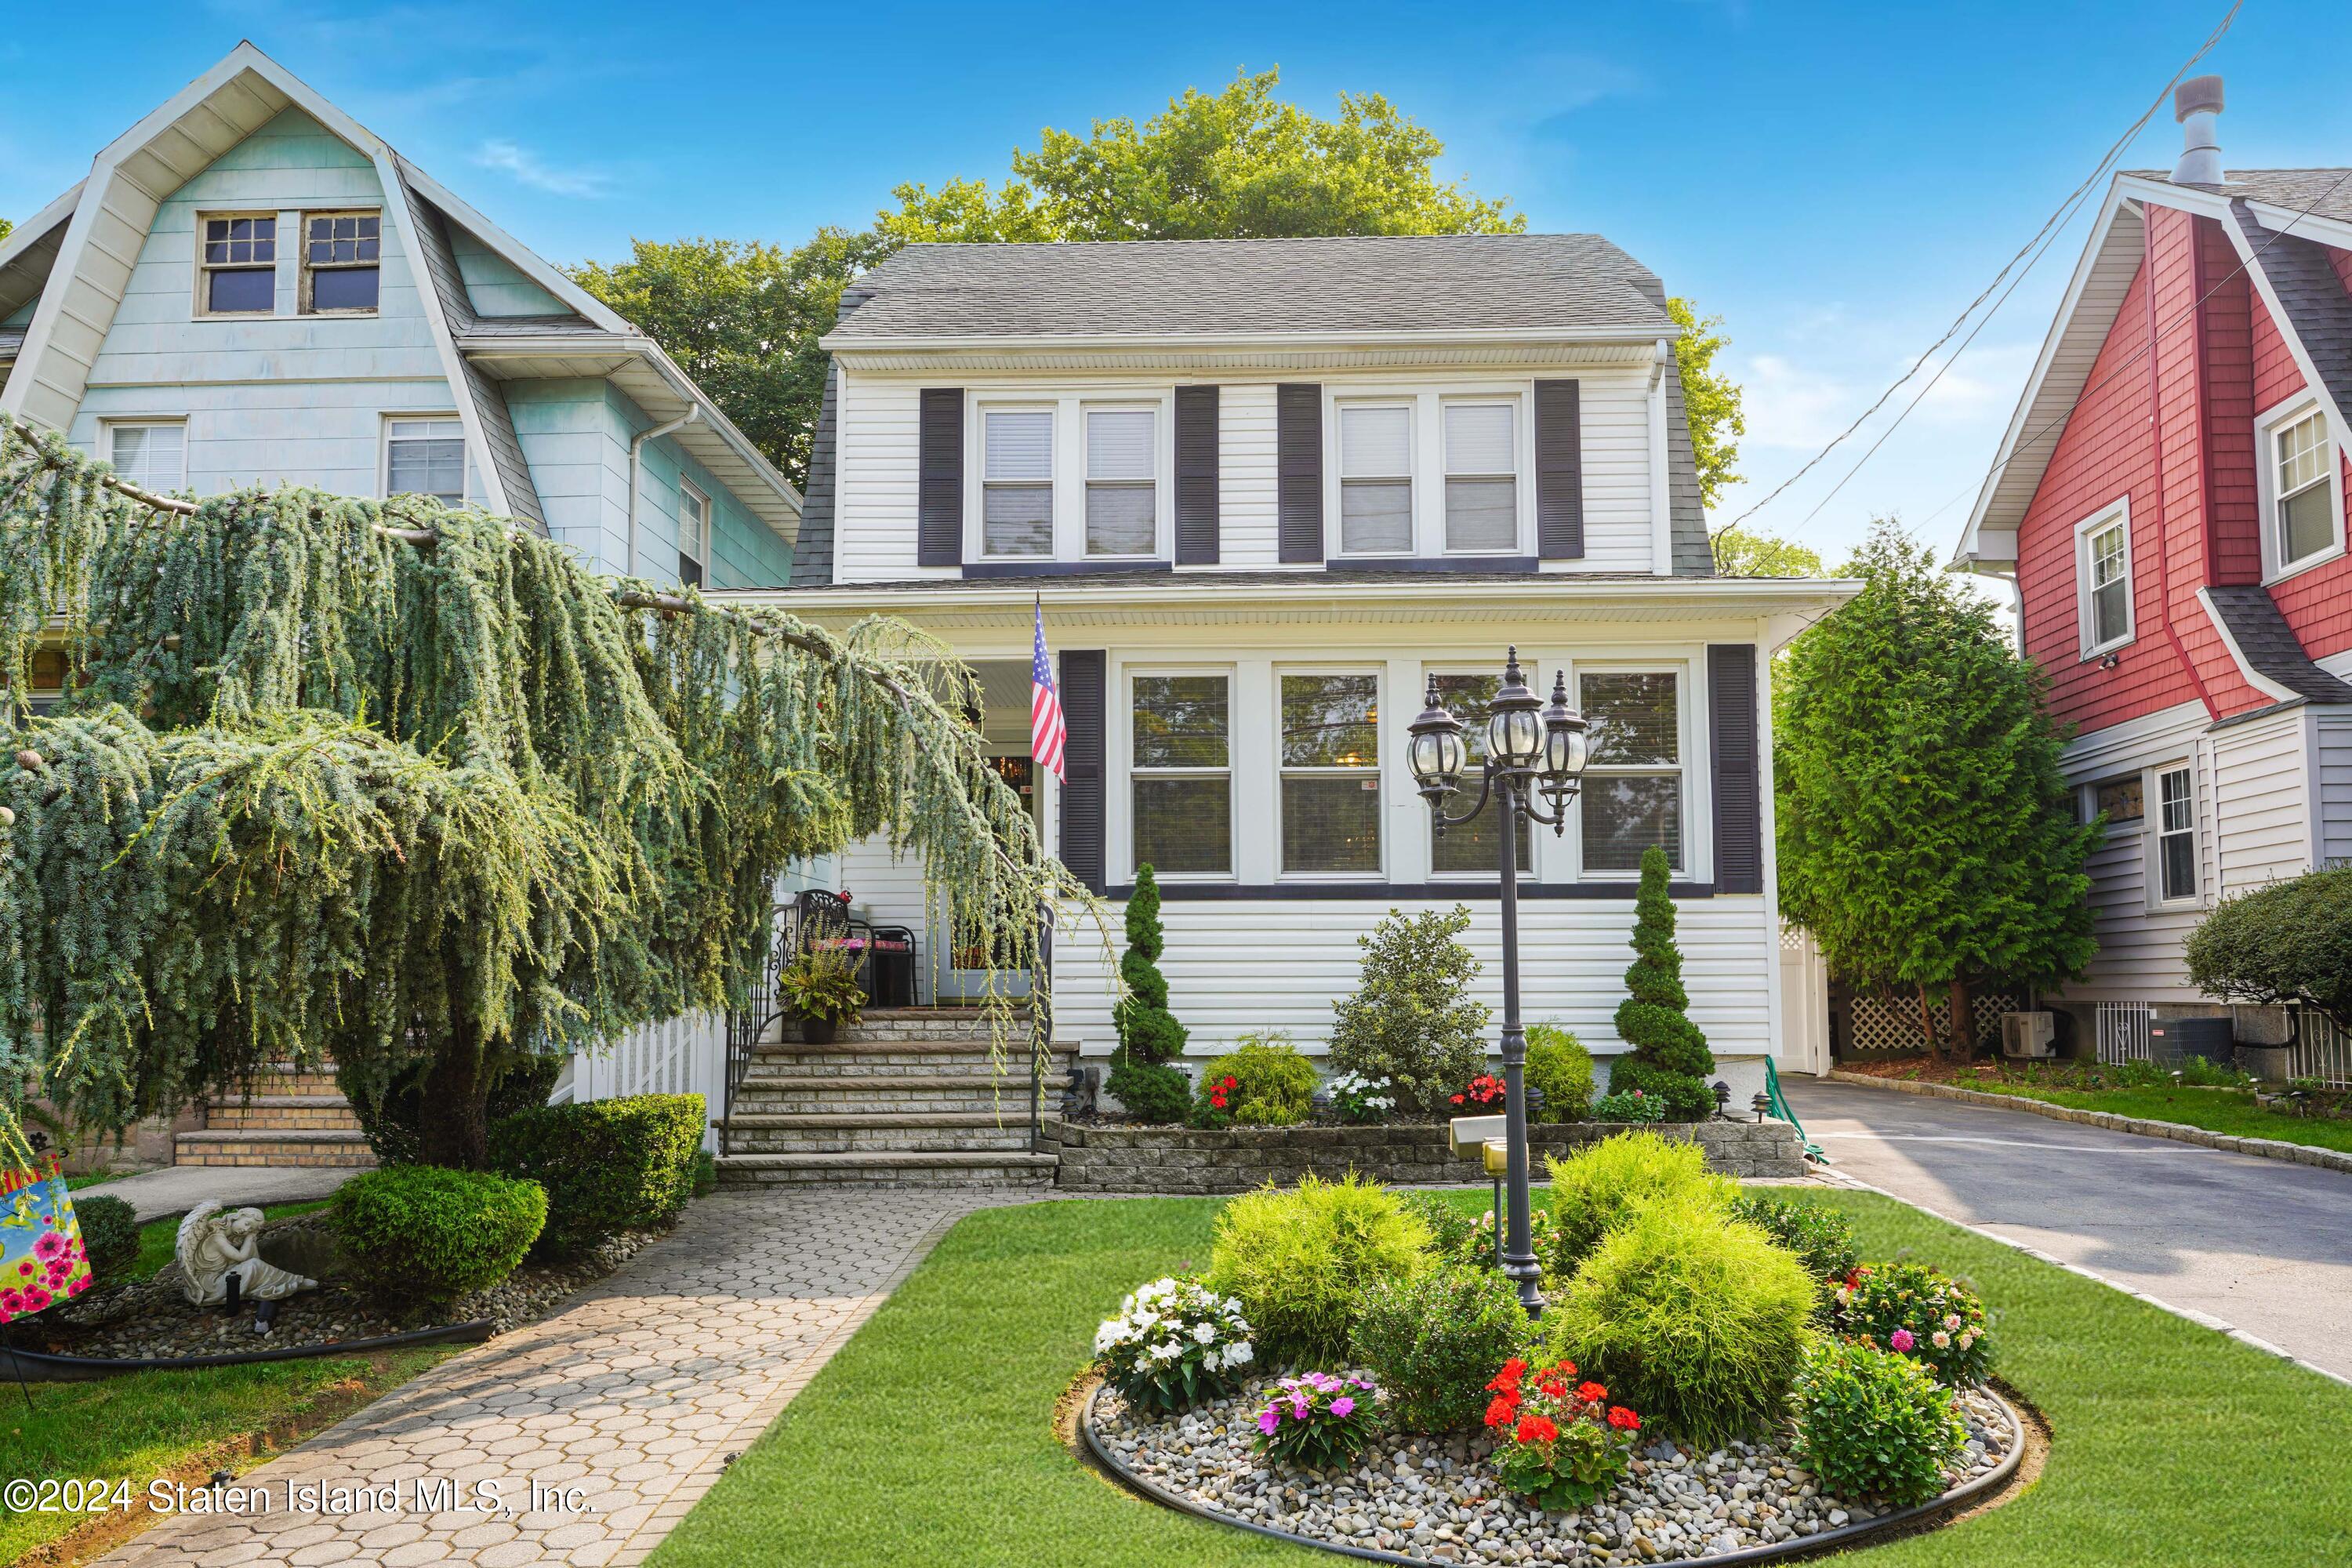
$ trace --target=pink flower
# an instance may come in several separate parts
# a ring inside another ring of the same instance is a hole
[[[68,1288],[68,1295],[74,1296],[82,1293],[91,1284],[90,1277],[85,1274],[72,1279]]]
[[[1270,1436],[1276,1431],[1280,1420],[1278,1406],[1271,1405],[1258,1416],[1257,1425],[1262,1433]]]
[[[27,1289],[25,1294],[26,1310],[37,1312],[45,1309],[52,1303],[53,1298],[48,1290],[37,1286]]]
[[[0,1290],[0,1310],[12,1315],[22,1310],[24,1306],[22,1290],[10,1287]]]
[[[67,1244],[62,1237],[54,1231],[43,1233],[36,1241],[33,1249],[35,1256],[45,1261],[56,1258],[66,1250]]]
[[[1356,1402],[1350,1396],[1342,1396],[1333,1402],[1330,1407],[1331,1414],[1343,1418],[1351,1415],[1356,1406]]]
[[[1891,1334],[1889,1341],[1890,1348],[1898,1352],[1908,1352],[1913,1349],[1916,1342],[1915,1337],[1909,1330],[1899,1328]]]

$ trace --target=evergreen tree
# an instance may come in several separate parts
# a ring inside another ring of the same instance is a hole
[[[1675,938],[1676,915],[1669,889],[1669,864],[1664,849],[1654,846],[1643,852],[1631,944],[1637,955],[1625,975],[1629,996],[1618,1006],[1614,1020],[1618,1034],[1631,1049],[1613,1062],[1610,1085],[1612,1094],[1634,1090],[1664,1099],[1670,1121],[1701,1121],[1711,1115],[1715,1104],[1705,1077],[1716,1065],[1702,1031],[1687,1017],[1688,996],[1681,978],[1682,958]]]
[[[1134,889],[1126,905],[1124,926],[1129,946],[1119,964],[1128,994],[1114,1007],[1114,1023],[1120,1039],[1108,1075],[1108,1089],[1135,1118],[1149,1122],[1181,1121],[1191,1110],[1191,1079],[1171,1062],[1183,1052],[1188,1032],[1168,1009],[1168,985],[1156,963],[1165,948],[1155,870],[1149,863],[1139,867]]]
[[[1782,914],[1812,933],[1834,973],[1858,988],[1916,993],[1927,1045],[1935,1049],[1929,988],[1948,988],[1952,1002],[1949,1045],[1962,1058],[1973,1052],[1969,990],[1986,982],[2051,984],[2079,975],[2095,950],[2084,864],[2099,827],[2079,822],[2059,766],[2062,738],[2042,708],[2044,676],[2013,652],[1989,604],[1969,594],[1890,522],[1880,524],[1842,574],[1864,578],[1862,593],[1795,641],[1775,681],[1775,764],[1779,890]]]

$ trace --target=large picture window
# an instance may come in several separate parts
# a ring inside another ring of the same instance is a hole
[[[1380,837],[1381,802],[1377,725],[1378,677],[1371,673],[1285,673],[1280,679],[1279,725],[1281,869],[1286,874],[1377,875],[1382,869]]]
[[[1157,545],[1156,461],[1157,458],[1157,414],[1148,409],[1091,409],[1087,412],[1086,549],[1088,556],[1150,556]]]
[[[1412,441],[1412,411],[1407,405],[1343,405],[1339,410],[1340,479],[1340,550],[1342,553],[1409,553],[1413,546]]]
[[[2289,569],[2332,548],[2336,537],[2333,443],[2329,439],[2326,415],[2315,408],[2310,414],[2273,428],[2273,470],[2274,549],[2278,570]]]
[[[1499,689],[1499,676],[1492,674],[1439,674],[1433,679],[1444,704],[1469,727],[1465,739],[1471,764],[1465,773],[1465,788],[1448,805],[1454,814],[1467,809],[1477,795],[1479,775],[1486,755],[1485,713]],[[1498,807],[1492,804],[1468,823],[1449,828],[1443,836],[1432,836],[1432,869],[1433,874],[1497,876]],[[1532,873],[1532,825],[1517,846],[1517,868],[1522,876]]]
[[[2160,900],[2168,902],[2193,900],[2198,896],[2195,810],[2192,773],[2187,765],[2160,772],[2158,775],[2159,812],[2157,854]]]
[[[1580,795],[1583,869],[1589,872],[1638,872],[1643,851],[1654,844],[1664,848],[1673,870],[1685,870],[1684,789],[1679,676],[1673,671],[1592,672],[1579,675],[1580,706],[1589,722],[1590,759]]]
[[[1232,870],[1232,807],[1229,679],[1223,674],[1138,674],[1132,678],[1131,789],[1134,862],[1151,865],[1159,875],[1230,875]]]
[[[1517,409],[1511,403],[1451,403],[1444,409],[1446,549],[1451,552],[1503,552],[1516,549],[1518,540],[1516,449]]]
[[[2078,578],[2080,588],[2081,650],[2085,658],[2129,641],[2133,635],[2128,516],[2120,510],[2087,521],[2078,531]]]
[[[1053,553],[1053,412],[1048,409],[990,410],[983,415],[982,552],[989,557],[1051,557]]]

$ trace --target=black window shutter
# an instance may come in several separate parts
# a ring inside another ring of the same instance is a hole
[[[1581,484],[1580,384],[1574,380],[1538,380],[1535,384],[1536,482],[1538,553],[1545,560],[1581,559],[1585,553]]]
[[[1060,795],[1060,859],[1088,889],[1100,894],[1106,886],[1106,650],[1065,649],[1060,656],[1060,699],[1067,731],[1065,752],[1066,778]]]
[[[963,531],[963,389],[951,387],[921,389],[919,426],[919,564],[924,566],[960,566]]]
[[[1715,885],[1723,893],[1760,893],[1762,868],[1760,776],[1755,647],[1744,645],[1710,645],[1707,662],[1714,773]]]
[[[1278,558],[1282,563],[1320,563],[1324,558],[1321,395],[1318,384],[1284,384],[1277,386]]]
[[[1177,387],[1175,394],[1175,563],[1179,565],[1216,564],[1220,560],[1219,390],[1215,385]]]

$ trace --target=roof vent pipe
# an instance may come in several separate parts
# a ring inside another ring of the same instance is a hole
[[[2177,184],[2218,185],[2225,182],[2214,122],[2223,108],[2223,80],[2220,75],[2206,75],[2184,80],[2175,89],[2175,118],[2184,128],[2184,149],[2169,178]]]

